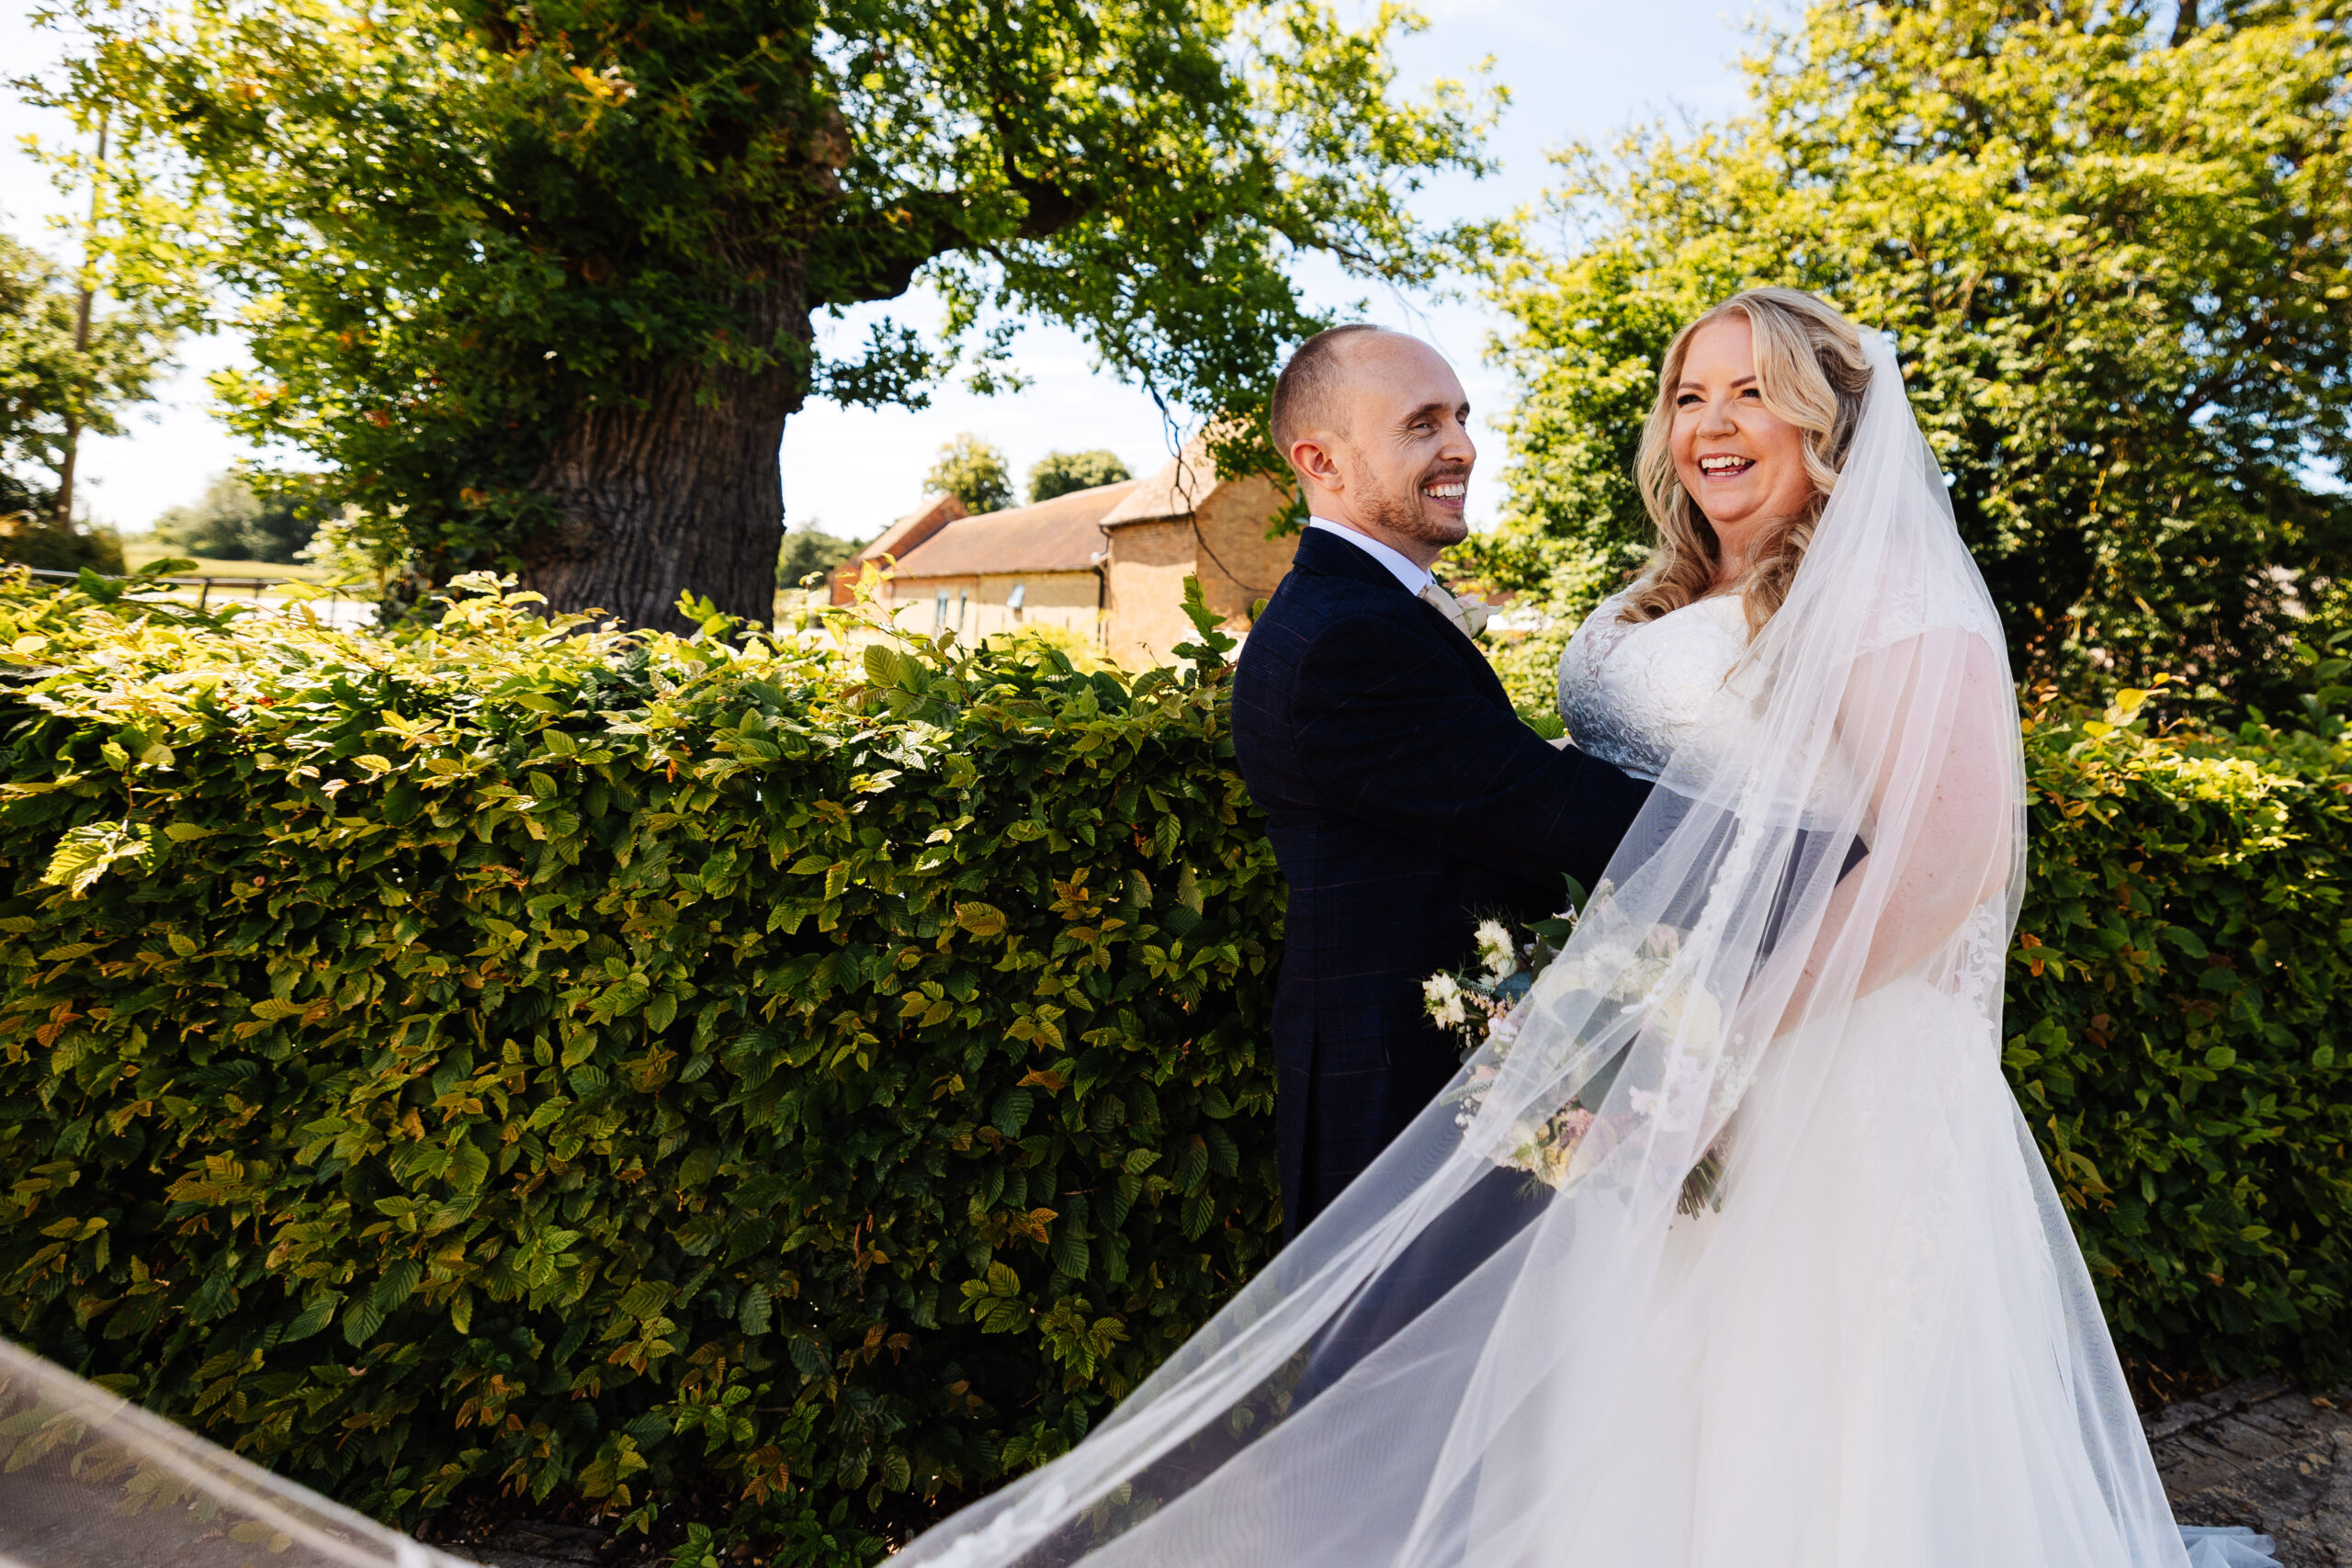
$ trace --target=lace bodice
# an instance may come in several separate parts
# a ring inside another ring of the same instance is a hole
[[[1627,595],[1623,592],[1601,603],[1573,635],[1559,665],[1558,701],[1570,738],[1578,748],[1639,777],[1655,780],[1674,750],[1693,739],[1702,714],[1724,688],[1724,681],[1748,644],[1744,605],[1736,593],[1699,600],[1652,622],[1627,623],[1618,618]]]

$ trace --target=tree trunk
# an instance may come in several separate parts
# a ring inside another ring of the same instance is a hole
[[[85,242],[85,258],[78,287],[74,345],[75,361],[74,380],[68,393],[62,457],[53,517],[60,531],[71,532],[79,441],[83,427],[81,411],[89,393],[87,356],[94,299],[95,242],[102,209],[103,175],[107,146],[108,121],[102,118],[97,135],[96,166],[92,182],[91,214]]]
[[[555,502],[560,522],[534,535],[525,547],[524,585],[546,594],[554,611],[605,610],[631,628],[692,630],[676,607],[682,592],[707,597],[723,612],[764,624],[774,616],[776,561],[784,525],[778,452],[786,421],[802,406],[808,381],[804,356],[756,372],[730,367],[686,367],[582,406],[549,453],[530,488]],[[744,301],[743,328],[750,341],[763,344],[812,341],[801,275],[793,275]]]

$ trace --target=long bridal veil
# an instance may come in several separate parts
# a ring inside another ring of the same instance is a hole
[[[0,1341],[0,1568],[458,1568],[458,1562],[266,1472],[17,1348]]]
[[[1596,891],[1563,955],[1444,1097],[1203,1330],[1073,1450],[916,1540],[899,1561],[947,1568],[1073,1563],[1222,1568],[1569,1564],[1970,1564],[2082,1568],[2186,1562],[2075,1240],[1999,1069],[2001,975],[2023,875],[2024,782],[2015,697],[1994,607],[1956,532],[1942,478],[1909,411],[1890,345],[1871,338],[1872,378],[1848,458],[1784,606],[1756,637]]]

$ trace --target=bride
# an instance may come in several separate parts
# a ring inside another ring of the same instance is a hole
[[[1561,661],[1561,707],[1579,744],[1658,784],[1564,950],[1434,1105],[1216,1318],[1076,1449],[913,1541],[898,1561],[957,1568],[1085,1562],[1103,1568],[2244,1568],[2270,1562],[2252,1532],[2176,1529],[2071,1231],[1999,1068],[2002,970],[2023,875],[2024,789],[2018,717],[2000,629],[1906,401],[1891,347],[1804,293],[1762,288],[1734,298],[1685,328],[1667,352],[1638,474],[1659,538],[1649,571],[1587,619]],[[85,1488],[145,1465],[244,1524],[209,1530],[224,1563],[258,1540],[290,1563],[424,1563],[430,1555],[0,1346],[0,1432],[19,1439],[0,1514],[0,1562],[175,1561],[173,1515],[123,1518],[84,1505]],[[46,1447],[51,1427],[112,1448]]]
[[[2025,797],[2018,713],[2000,627],[1906,400],[1891,346],[1804,292],[1758,288],[1690,322],[1667,352],[1637,475],[1659,537],[1649,570],[1587,619],[1561,660],[1561,710],[1578,745],[1659,784],[1566,947],[1434,1106],[1236,1300],[1076,1450],[915,1540],[899,1561],[927,1564],[1164,1564],[1170,1568],[1702,1566],[1706,1568],[2162,1568],[2268,1562],[2252,1533],[2176,1529],[2068,1223],[2000,1071],[2001,976],[2023,875]],[[1469,1245],[1498,1175],[1542,1200],[1498,1249]]]

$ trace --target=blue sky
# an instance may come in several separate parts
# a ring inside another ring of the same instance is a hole
[[[1749,42],[1744,25],[1758,8],[1707,0],[1424,0],[1429,29],[1397,45],[1401,81],[1414,87],[1441,76],[1461,77],[1489,55],[1514,101],[1489,145],[1504,167],[1487,181],[1451,180],[1427,193],[1419,209],[1434,219],[1499,214],[1536,201],[1550,177],[1544,152],[1575,140],[1600,141],[1641,119],[1719,117],[1736,107],[1742,85],[1734,62]],[[1083,342],[1062,331],[1029,330],[1018,343],[1017,364],[1034,383],[1020,394],[988,399],[945,386],[926,411],[842,409],[815,401],[788,425],[781,458],[788,517],[863,538],[913,505],[935,449],[959,432],[971,431],[1004,448],[1017,477],[1047,450],[1109,447],[1139,472],[1165,459],[1167,439],[1158,412],[1141,392],[1095,370]],[[226,333],[188,344],[182,371],[154,410],[122,438],[96,443],[83,461],[94,515],[130,530],[144,528],[162,509],[195,499],[209,477],[247,454],[209,414],[203,375],[237,360],[235,337]],[[1492,413],[1508,400],[1509,384],[1479,362],[1496,318],[1485,303],[1373,296],[1369,318],[1421,333],[1455,359],[1477,409]],[[45,223],[65,202],[18,145],[24,135],[57,136],[62,128],[7,94],[0,94],[0,228],[54,252],[60,243]],[[32,66],[55,57],[57,39],[14,12],[0,19],[0,60]],[[1493,519],[1502,443],[1488,434],[1471,502],[1474,523]],[[1311,300],[1323,305],[1351,303],[1364,294],[1334,270],[1314,267],[1302,276]],[[919,322],[936,314],[920,297],[876,309]],[[862,339],[865,316],[854,313],[834,329]]]

